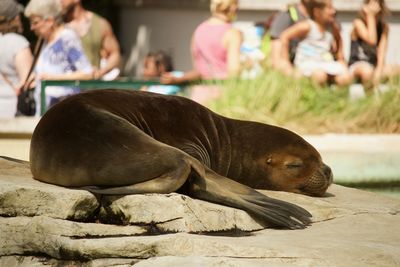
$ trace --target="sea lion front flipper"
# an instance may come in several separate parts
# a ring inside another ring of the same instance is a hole
[[[192,175],[190,182],[190,195],[200,199],[238,208],[254,215],[271,226],[293,229],[298,229],[305,228],[310,222],[311,213],[296,205],[283,201],[271,198],[264,195],[251,188],[219,175],[211,170],[206,170],[205,176],[196,175]]]

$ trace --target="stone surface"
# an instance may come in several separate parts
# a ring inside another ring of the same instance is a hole
[[[316,198],[283,192],[261,191],[269,196],[285,200],[303,206],[313,214],[313,224],[303,230],[280,230],[268,229],[249,231],[261,228],[252,218],[242,211],[194,199],[177,194],[161,195],[156,194],[105,198],[101,199],[102,211],[97,216],[100,221],[111,217],[127,225],[115,225],[99,223],[94,219],[88,222],[76,222],[75,208],[78,215],[83,213],[83,206],[74,204],[81,194],[95,203],[88,206],[89,214],[96,213],[99,205],[95,197],[84,191],[67,189],[41,183],[32,179],[27,164],[20,164],[0,159],[0,231],[0,266],[45,266],[49,265],[112,266],[228,266],[400,266],[400,200],[350,188],[334,185],[330,188],[326,197]],[[193,234],[195,228],[203,234]],[[17,196],[26,200],[19,201]]]
[[[0,157],[0,216],[37,216],[42,215],[55,218],[79,220],[86,220],[91,217],[99,205],[94,195],[84,190],[73,190],[39,182],[33,179],[29,169],[29,163],[21,164],[5,160]]]
[[[14,134],[21,135],[21,134],[30,136],[40,119],[39,117],[25,117],[21,116],[23,117],[18,117],[10,119],[8,119],[0,118],[0,136],[3,135],[7,135]]]
[[[162,195],[158,194],[134,195],[119,197],[104,197],[102,202],[104,207],[107,207],[102,216],[115,221],[120,221],[126,224],[153,224],[156,232],[189,232],[193,233],[206,232],[231,231],[239,230],[244,231],[251,231],[264,229],[261,225],[255,221],[244,211],[223,206],[188,197],[184,195],[171,193],[173,194]]]

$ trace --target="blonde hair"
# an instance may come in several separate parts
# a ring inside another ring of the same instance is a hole
[[[224,14],[228,12],[229,8],[232,4],[237,4],[238,2],[238,0],[211,0],[210,3],[210,10],[212,14],[219,13],[224,13]]]
[[[24,15],[27,17],[35,16],[39,16],[45,19],[50,17],[54,18],[57,23],[62,23],[62,9],[61,4],[59,0],[31,0],[28,4],[25,9]]]

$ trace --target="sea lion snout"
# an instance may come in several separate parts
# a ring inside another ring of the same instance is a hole
[[[327,165],[323,163],[320,166],[314,173],[307,181],[307,182],[300,187],[300,189],[301,193],[312,196],[316,196],[319,197],[323,196],[330,185],[332,184],[333,180],[333,174],[331,168]]]
[[[324,174],[328,181],[329,186],[331,183],[332,185],[333,179],[333,174],[331,168],[327,165],[323,163],[322,170]]]

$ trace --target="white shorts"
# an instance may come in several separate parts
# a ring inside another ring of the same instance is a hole
[[[349,70],[352,75],[354,74],[355,69],[359,67],[360,66],[368,66],[373,69],[376,67],[372,64],[366,61],[358,61],[354,63],[349,66]]]
[[[335,61],[330,61],[326,62],[326,61],[321,62],[315,61],[305,61],[303,62],[297,63],[296,66],[301,73],[305,76],[310,77],[313,73],[315,71],[320,70],[330,75],[338,75],[342,74],[346,72],[346,68],[342,63]]]

